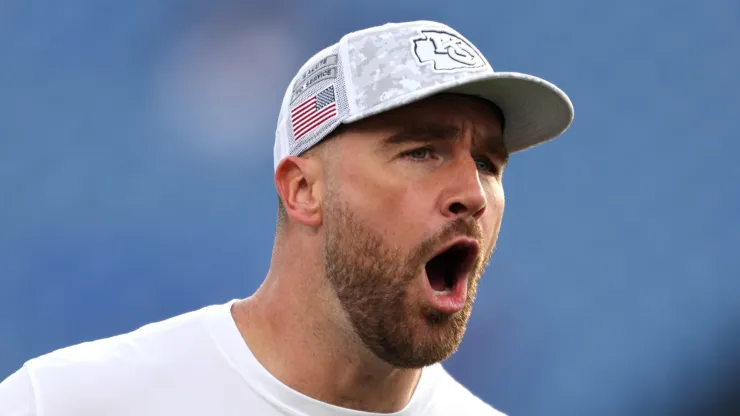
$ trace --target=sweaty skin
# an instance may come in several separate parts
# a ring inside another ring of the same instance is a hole
[[[465,331],[479,279],[494,250],[504,210],[503,172],[508,156],[503,143],[501,122],[489,103],[475,97],[443,94],[349,125],[302,156],[285,158],[276,171],[274,180],[285,211],[285,220],[279,225],[267,278],[254,295],[235,304],[231,311],[243,337],[261,364],[284,384],[310,397],[340,406],[371,412],[398,412],[408,403],[419,379],[422,367],[444,360],[457,350]],[[424,265],[445,246],[458,239],[478,244],[477,257],[467,273],[465,306],[452,314],[434,308]]]

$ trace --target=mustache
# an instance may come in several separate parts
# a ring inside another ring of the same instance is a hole
[[[441,241],[463,236],[475,239],[478,243],[482,245],[484,240],[484,236],[482,228],[476,221],[460,218],[444,227],[439,233],[440,234],[436,237]]]
[[[474,239],[477,241],[482,250],[484,250],[484,234],[480,225],[475,221],[463,218],[459,218],[454,221],[449,223],[433,235],[424,240],[419,246],[412,257],[419,262],[431,256],[437,248],[448,241],[458,237],[466,237]]]

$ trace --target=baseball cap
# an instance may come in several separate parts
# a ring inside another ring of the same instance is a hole
[[[469,41],[448,25],[431,21],[414,21],[381,25],[346,34],[335,44],[324,49],[309,59],[300,69],[286,90],[277,124],[274,151],[274,169],[286,156],[297,156],[314,146],[341,124],[349,124],[423,99],[439,93],[455,93],[476,96],[491,101],[501,109],[505,117],[504,144],[511,154],[537,145],[561,135],[572,124],[574,109],[569,97],[555,85],[536,76],[515,72],[495,72],[483,54]]]

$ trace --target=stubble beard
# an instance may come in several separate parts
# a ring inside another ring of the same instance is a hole
[[[462,220],[457,221],[408,252],[395,247],[357,220],[349,208],[338,203],[338,198],[332,198],[334,203],[326,202],[326,231],[323,250],[326,275],[354,331],[366,348],[383,361],[397,368],[421,368],[443,361],[456,352],[463,338],[476,294],[479,280],[493,252],[493,243],[486,253],[481,252],[469,277],[466,303],[462,311],[449,315],[435,310],[419,296],[420,276],[424,263],[440,245],[454,237],[464,235],[475,238],[483,248],[482,234],[478,226]]]

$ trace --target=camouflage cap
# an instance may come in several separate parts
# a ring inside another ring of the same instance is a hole
[[[567,95],[556,86],[535,76],[513,72],[495,72],[484,56],[472,43],[447,25],[430,21],[417,21],[382,25],[347,34],[337,43],[317,53],[303,65],[286,90],[277,125],[274,152],[274,169],[287,156],[300,154],[318,143],[339,125],[351,123],[443,92],[473,95],[492,101],[503,111],[506,121],[504,140],[509,153],[513,153],[532,147],[561,135],[571,125],[574,115],[573,105]]]

